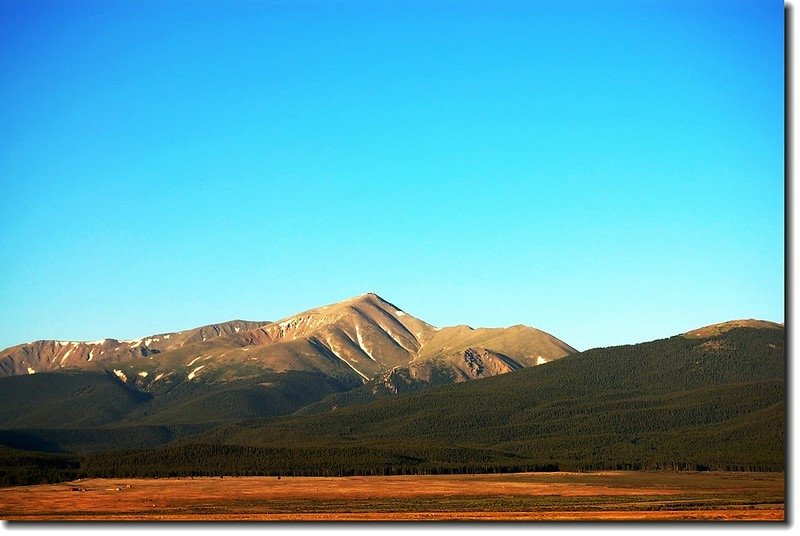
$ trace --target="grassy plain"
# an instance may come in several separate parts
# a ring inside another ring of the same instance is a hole
[[[731,520],[784,521],[784,473],[678,472],[603,472],[581,473],[528,473],[506,474],[343,477],[223,477],[143,479],[87,479],[64,483],[6,488],[0,494],[0,518],[12,521],[68,521],[99,520],[184,521],[295,520],[299,521],[412,520],[538,520],[590,521]]]

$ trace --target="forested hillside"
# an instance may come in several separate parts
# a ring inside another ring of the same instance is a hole
[[[666,466],[781,468],[784,460],[785,334],[783,329],[738,328],[707,339],[677,337],[641,344],[592,350],[563,358],[550,364],[478,381],[337,409],[318,415],[230,425],[213,432],[207,439],[227,444],[279,447],[303,445],[395,445],[420,443],[477,448],[509,454],[533,464],[556,464],[563,468],[652,468]]]
[[[35,478],[55,479],[71,475],[128,476],[275,474],[371,474],[540,470],[631,469],[684,469],[783,470],[785,466],[785,330],[780,328],[735,328],[710,337],[677,336],[647,343],[590,350],[543,365],[485,379],[331,409],[321,413],[227,423],[179,440],[164,448],[66,455],[25,454],[15,450],[4,450],[4,482],[17,483]],[[48,442],[58,437],[41,432],[35,440]]]

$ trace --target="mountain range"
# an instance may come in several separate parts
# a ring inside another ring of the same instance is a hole
[[[274,322],[231,321],[174,333],[163,333],[134,340],[65,341],[41,340],[14,346],[0,352],[0,378],[7,377],[0,392],[0,400],[6,399],[13,385],[34,385],[42,381],[63,383],[66,376],[98,387],[98,405],[109,405],[106,389],[125,388],[115,400],[137,400],[125,413],[115,412],[93,420],[93,424],[107,424],[124,416],[151,423],[190,422],[286,414],[333,393],[360,388],[371,396],[401,393],[431,386],[483,378],[553,361],[576,350],[548,333],[521,324],[507,328],[435,327],[410,315],[372,292],[342,302],[305,311]],[[42,423],[16,408],[11,422]],[[71,426],[86,419],[64,414],[63,426]],[[76,404],[56,412],[48,411],[48,422],[59,419],[59,414],[83,404]],[[59,406],[62,396],[51,388],[42,398],[54,397],[53,406]],[[19,378],[46,373],[46,381]],[[84,404],[89,403],[91,390],[80,395]],[[5,422],[0,409],[0,426]],[[39,399],[37,409],[47,401]]]
[[[178,474],[368,474],[402,472],[615,468],[739,468],[782,470],[784,459],[786,339],[784,325],[760,320],[739,320],[715,324],[657,341],[581,351],[534,327],[518,325],[507,328],[434,327],[372,293],[269,322],[234,321],[134,340],[70,341],[34,341],[0,351],[0,482],[37,482],[91,475],[160,476]]]

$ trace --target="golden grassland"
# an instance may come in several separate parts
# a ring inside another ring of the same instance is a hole
[[[6,488],[0,491],[0,518],[11,521],[80,521],[90,520],[113,521],[252,521],[461,520],[599,521],[726,520],[784,521],[784,473],[672,472],[604,472],[580,473],[539,473],[360,477],[226,477],[142,479],[87,479],[64,483]]]

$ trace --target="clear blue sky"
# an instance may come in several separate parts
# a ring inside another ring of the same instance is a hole
[[[334,1],[3,1],[0,9],[0,348],[35,339],[131,338],[236,318],[268,320],[371,291],[435,325],[503,326],[522,323],[545,329],[580,349],[666,337],[704,324],[749,317],[784,321],[783,2],[771,1]]]

